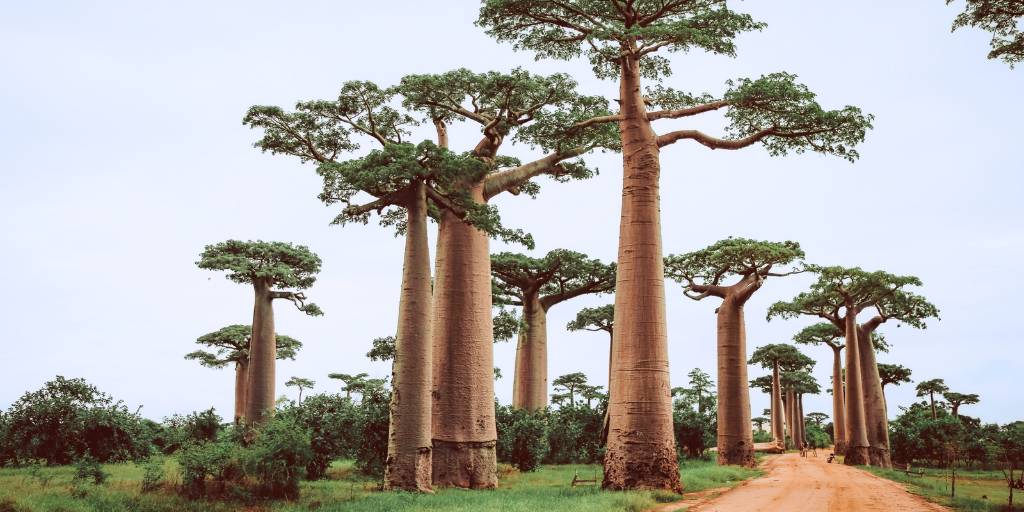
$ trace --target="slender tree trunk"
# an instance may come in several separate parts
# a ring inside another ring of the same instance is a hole
[[[858,342],[860,346],[860,352],[862,383],[864,395],[865,419],[869,444],[869,458],[871,465],[886,468],[892,468],[889,445],[888,425],[882,388],[876,360],[874,347],[872,342],[873,330],[861,327],[858,333]]]
[[[254,311],[249,361],[249,375],[246,400],[246,421],[252,424],[263,424],[272,416],[275,404],[275,387],[276,343],[271,291],[268,282],[258,281],[254,283]]]
[[[446,212],[440,222],[434,293],[433,358],[433,484],[439,486],[453,486],[467,488],[493,488],[497,486],[496,438],[493,367],[493,337],[489,240],[485,233]],[[482,184],[470,190],[472,198],[483,203]]]
[[[803,408],[803,394],[799,394],[797,397],[797,409],[799,430],[800,434],[799,437],[801,446],[807,446],[806,425],[806,420]]]
[[[785,393],[785,401],[784,403],[787,427],[787,432],[789,439],[789,443],[787,448],[798,448],[797,441],[797,424],[795,418],[795,393],[791,390],[787,390]]]
[[[604,414],[602,432],[602,446],[607,448],[608,437],[610,425],[610,401],[606,405],[606,409]],[[613,329],[609,331],[610,341],[609,340],[608,376],[608,388],[610,392],[612,367],[614,367],[613,360],[613,356],[614,352],[613,347],[614,338]]]
[[[717,430],[718,464],[723,465],[729,464],[753,467],[755,463],[754,458],[751,418],[743,305],[731,296],[727,296],[719,307],[717,315],[717,338],[718,390]]]
[[[548,404],[547,350],[546,311],[540,302],[538,294],[534,293],[524,300],[523,315],[527,326],[520,331],[516,353],[515,374],[513,386],[513,408],[534,411],[541,409]]]
[[[869,443],[866,430],[864,399],[860,358],[860,345],[858,341],[858,327],[856,323],[856,314],[853,307],[846,306],[845,331],[847,356],[846,365],[846,401],[847,405],[846,418],[847,449],[844,460],[846,465],[864,465],[869,464]]]
[[[248,385],[249,374],[248,369],[248,362],[237,361],[235,369],[234,422],[238,425],[245,416],[246,398],[246,392]]]
[[[384,483],[384,488],[423,492],[431,492],[432,457],[431,421],[432,352],[431,337],[431,281],[425,185],[419,182],[413,185],[412,197],[406,207],[408,217],[395,356],[392,369],[393,391],[390,406],[390,418],[388,452]]]
[[[842,374],[841,348],[837,347],[833,347],[833,431],[834,453],[839,454],[844,454],[846,449],[845,422],[845,392]]]
[[[935,420],[937,419],[936,409],[935,405],[934,392],[929,392],[931,411],[932,419]]]
[[[625,118],[619,124],[624,162],[623,189],[615,299],[613,357],[614,366],[609,390],[610,430],[604,465],[603,487],[607,489],[665,489],[682,492],[674,437],[666,328],[659,195],[659,150],[655,134],[648,121],[640,87],[639,60],[635,56],[622,57],[620,84],[620,111]]]
[[[779,449],[785,450],[785,427],[783,405],[780,380],[780,371],[777,363],[773,366],[772,389],[771,412],[771,428],[774,441]]]

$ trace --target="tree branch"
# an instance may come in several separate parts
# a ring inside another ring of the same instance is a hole
[[[652,121],[660,119],[674,119],[691,116],[710,111],[716,110],[731,104],[731,101],[723,100],[716,101],[675,110],[666,110],[649,112],[647,116],[648,120]]]
[[[483,194],[485,201],[501,193],[516,188],[533,177],[546,173],[553,174],[557,169],[557,164],[562,161],[585,153],[588,149],[581,147],[577,147],[563,152],[555,152],[535,161],[507,170],[487,176],[484,182]]]

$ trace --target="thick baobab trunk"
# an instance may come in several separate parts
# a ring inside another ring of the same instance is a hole
[[[784,401],[787,428],[787,432],[789,439],[789,443],[787,448],[798,448],[797,433],[797,425],[795,415],[795,393],[791,390],[787,390],[785,393],[785,403]]]
[[[754,467],[753,435],[751,419],[743,305],[733,297],[726,297],[718,310],[717,319],[718,408],[717,417],[718,421],[717,430],[718,464],[730,464]]]
[[[547,405],[548,392],[547,359],[546,310],[542,305],[537,294],[533,294],[524,300],[523,313],[525,328],[520,332],[517,346],[513,390],[513,408],[534,411],[541,409]]]
[[[803,394],[799,394],[797,397],[797,412],[799,436],[801,446],[807,446],[806,425],[806,419],[804,414],[802,397],[803,399]]]
[[[493,357],[493,338],[489,241],[485,233],[446,212],[440,221],[434,293],[433,358],[433,405],[432,418],[433,454],[433,485],[469,488],[493,488],[497,486],[496,435],[494,400]],[[472,197],[482,203],[482,185],[471,189]]]
[[[246,392],[246,403],[245,420],[252,424],[262,424],[273,414],[275,403],[275,387],[276,343],[272,297],[269,283],[258,281],[254,283],[255,299],[251,341],[250,345],[248,386]]]
[[[845,422],[845,389],[843,383],[842,373],[841,348],[837,346],[833,347],[833,429],[834,453],[839,454],[844,454],[846,449]]]
[[[396,341],[396,350],[392,370],[393,393],[391,398],[388,452],[384,484],[384,488],[424,492],[431,492],[432,459],[431,418],[432,355],[431,334],[431,281],[427,223],[427,208],[424,183],[413,184],[411,199],[406,206],[408,218]]]
[[[871,465],[886,468],[892,468],[889,446],[888,424],[885,407],[885,403],[872,340],[873,329],[861,327],[858,333],[858,340],[860,352],[862,386],[864,395],[865,421],[869,447],[869,460]]]
[[[785,450],[785,425],[784,416],[785,416],[780,383],[780,371],[777,363],[773,366],[772,383],[771,416],[771,428],[774,441],[779,449]]]
[[[234,421],[237,424],[241,422],[245,415],[246,399],[246,392],[248,384],[248,363],[239,362],[236,362],[235,371]]]
[[[869,452],[869,442],[867,437],[860,357],[860,346],[858,342],[858,327],[856,323],[856,314],[854,308],[846,307],[845,331],[847,356],[846,365],[846,423],[847,445],[844,461],[846,465],[865,465],[870,463]]]
[[[667,345],[659,198],[659,150],[655,134],[650,126],[640,88],[639,62],[636,56],[622,57],[620,85],[620,112],[624,118],[619,124],[624,162],[623,189],[614,315],[613,368],[609,390],[610,428],[604,464],[603,487],[607,489],[665,489],[681,492],[674,435]]]

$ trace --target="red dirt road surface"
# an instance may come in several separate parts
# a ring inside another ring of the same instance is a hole
[[[753,512],[757,511],[788,512],[805,511],[812,512],[886,512],[890,511],[909,512],[949,512],[947,508],[929,502],[910,493],[897,483],[877,477],[865,471],[834,462],[827,465],[828,451],[819,450],[817,458],[810,454],[805,459],[794,453],[769,457],[764,467],[767,475],[747,482],[711,500],[685,509],[689,512]]]

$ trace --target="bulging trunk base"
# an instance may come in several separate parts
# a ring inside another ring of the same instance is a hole
[[[453,442],[433,439],[433,485],[443,487],[457,487],[471,489],[492,489],[497,487],[496,441],[480,442]]]
[[[865,446],[851,446],[846,449],[844,461],[845,465],[870,465],[869,449]]]
[[[870,447],[868,451],[870,464],[877,467],[890,469],[893,467],[889,450],[877,447]]]
[[[602,488],[608,490],[666,490],[682,494],[683,486],[679,478],[678,459],[673,447],[652,445],[640,446],[644,443],[636,443],[630,451],[617,451],[617,456],[610,452],[606,453],[604,464],[604,476]],[[636,456],[645,454],[649,456],[627,460],[625,455]]]
[[[837,440],[834,444],[834,453],[837,455],[845,455],[847,446],[845,441],[841,440]]]
[[[755,467],[753,443],[742,440],[738,440],[734,442],[730,442],[719,439],[718,446],[719,448],[717,462],[720,465],[737,465],[747,467]]]
[[[401,490],[413,492],[433,493],[431,486],[432,468],[431,459],[431,447],[422,447],[416,453],[393,455],[388,458],[386,467],[384,483],[384,490]]]

